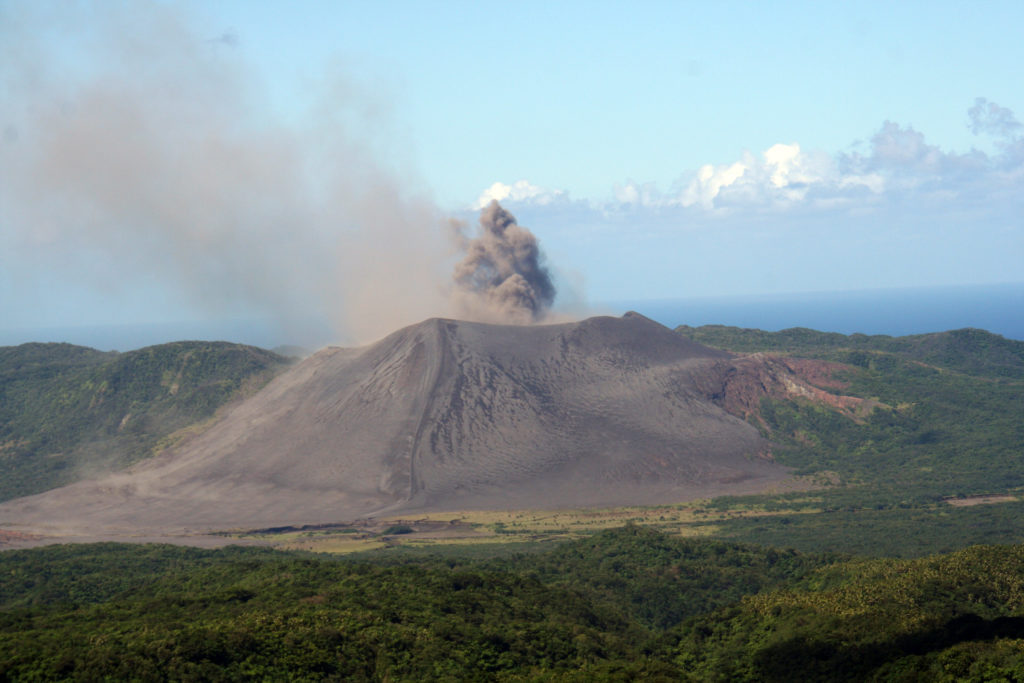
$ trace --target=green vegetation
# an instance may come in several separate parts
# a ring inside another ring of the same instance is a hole
[[[798,474],[837,473],[841,485],[824,491],[819,504],[824,514],[733,520],[719,526],[716,532],[730,538],[796,547],[908,556],[953,549],[980,542],[1019,542],[1024,536],[1019,503],[953,510],[943,500],[991,494],[1019,495],[1024,489],[1024,419],[1024,343],[972,329],[904,337],[841,335],[798,329],[770,332],[715,326],[677,329],[680,333],[705,344],[740,352],[768,351],[790,356],[842,362],[848,368],[835,376],[846,385],[829,391],[877,401],[882,404],[862,420],[852,419],[820,404],[801,399],[765,399],[760,408],[766,434],[776,445],[773,451],[777,461],[795,468]],[[723,507],[767,503],[768,499],[718,501]],[[775,497],[774,504],[784,503],[787,497]]]
[[[845,563],[825,568],[793,588],[747,598],[733,606],[691,621],[675,633],[675,662],[699,680],[791,681],[796,670],[806,680],[1021,680],[1024,676],[1024,547],[978,547],[951,554],[910,561],[877,560]]]
[[[15,347],[0,347],[0,500],[32,494],[72,482],[85,475],[122,468],[154,453],[176,432],[211,417],[220,406],[239,395],[254,391],[289,362],[270,352],[237,344],[206,342],[176,342],[125,353],[106,353],[67,344],[27,344]]]
[[[844,377],[850,384],[842,393],[879,400],[883,405],[862,421],[854,421],[827,408],[804,401],[764,401],[761,413],[779,447],[776,452],[778,459],[804,473],[826,470],[835,471],[847,484],[867,484],[873,489],[871,504],[895,505],[944,497],[1011,491],[1024,486],[1024,471],[1020,467],[1020,456],[1024,449],[1024,421],[1020,420],[1020,406],[1024,404],[1024,380],[994,381],[990,378],[954,373],[889,354],[869,354],[861,366]],[[853,364],[857,352],[839,352],[837,360]],[[865,491],[856,492],[863,505]]]
[[[477,560],[438,555],[395,559],[382,551],[373,561],[235,547],[219,550],[116,544],[58,546],[0,554],[0,679],[7,680],[575,680],[792,680],[796,671],[806,680],[1021,680],[1024,668],[1024,546],[984,546],[913,560],[872,560],[774,550],[707,539],[678,539],[639,526],[607,530],[544,551]]]
[[[1009,339],[983,330],[968,328],[944,332],[894,337],[884,335],[844,334],[823,332],[804,328],[793,328],[775,332],[718,325],[708,325],[695,328],[683,325],[675,329],[678,333],[708,346],[742,352],[772,351],[800,357],[829,357],[839,351],[847,358],[849,352],[862,352],[853,356],[863,360],[865,353],[882,353],[972,375],[1024,380],[1024,342]]]
[[[931,505],[921,504],[879,509],[850,507],[832,508],[811,514],[781,514],[735,518],[715,524],[714,536],[731,541],[755,543],[782,548],[792,548],[808,552],[828,551],[878,557],[918,557],[941,552],[948,552],[976,544],[1007,544],[1024,542],[1024,502],[1014,501],[998,504],[957,507],[944,502]],[[845,491],[843,496],[825,495],[824,499],[831,500],[852,495]],[[738,505],[738,500],[722,500],[722,505]]]
[[[69,546],[0,553],[0,575],[5,577],[0,613],[0,678],[49,680],[58,678],[93,679],[132,677],[149,680],[266,678],[280,680],[423,680],[514,679],[526,675],[585,675],[614,667],[642,668],[654,633],[608,603],[574,586],[562,586],[527,569],[522,557],[504,566],[496,559],[482,564],[436,558],[415,563],[354,562],[290,553],[232,548],[221,551],[109,544],[96,546]],[[636,567],[644,564],[643,543],[622,546],[622,561]],[[621,535],[648,534],[632,529]]]
[[[564,544],[548,552],[531,554],[490,563],[496,568],[528,572],[549,584],[584,591],[648,627],[663,629],[676,625],[686,618],[738,600],[742,596],[759,592],[802,576],[836,558],[815,553],[802,554],[789,550],[778,550],[708,539],[680,539],[640,526],[628,525],[622,528],[607,530],[578,541]]]

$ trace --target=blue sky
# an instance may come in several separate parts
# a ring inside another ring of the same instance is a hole
[[[1024,281],[1024,95],[1020,75],[1024,5],[1018,2],[957,3],[245,2],[30,3],[0,1],[0,222],[0,327],[25,331],[66,326],[204,323],[259,319],[280,330],[328,327],[341,339],[365,339],[429,315],[455,315],[444,292],[454,258],[448,218],[473,224],[478,207],[495,197],[537,235],[560,288],[558,307],[577,315],[604,301],[1013,282]]]

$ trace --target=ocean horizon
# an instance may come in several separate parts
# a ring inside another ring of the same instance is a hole
[[[875,334],[898,336],[976,327],[1014,340],[1024,340],[1024,282],[998,285],[886,289],[852,291],[618,301],[596,305],[594,313],[620,315],[632,309],[669,327],[716,324],[773,331],[801,327],[827,332]],[[11,346],[29,342],[64,342],[105,350],[126,351],[160,343],[185,340],[219,340],[243,343],[270,349],[290,345],[312,350],[338,342],[325,324],[313,322],[290,327],[287,333],[266,321],[241,319],[220,321],[0,329],[0,346]]]

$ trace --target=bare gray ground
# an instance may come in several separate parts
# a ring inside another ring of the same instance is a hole
[[[57,537],[137,539],[191,537],[211,530],[325,523],[414,510],[537,508],[669,503],[711,495],[757,491],[789,477],[785,469],[759,456],[765,446],[754,427],[716,407],[694,388],[693,375],[729,354],[698,345],[635,313],[620,318],[598,317],[575,323],[535,326],[508,326],[434,319],[403,329],[370,346],[356,349],[326,348],[274,380],[262,392],[234,408],[206,432],[129,471],[0,504],[0,528]]]

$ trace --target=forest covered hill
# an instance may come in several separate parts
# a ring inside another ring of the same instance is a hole
[[[680,334],[715,347],[745,353],[763,352],[794,358],[811,358],[841,363],[846,368],[834,374],[842,393],[875,401],[876,407],[862,419],[850,419],[811,401],[766,399],[761,407],[760,417],[775,446],[776,459],[805,473],[833,471],[848,485],[860,504],[882,507],[949,497],[1010,492],[1024,488],[1024,420],[1020,420],[1024,403],[1024,344],[979,330],[965,330],[901,337],[843,335],[798,329],[769,332],[717,326],[676,329]]]
[[[800,356],[853,360],[855,365],[864,365],[870,358],[856,353],[883,353],[973,375],[1017,379],[1024,379],[1024,342],[1008,338],[979,329],[967,328],[940,332],[893,337],[887,335],[841,334],[802,328],[792,328],[775,332],[718,325],[694,327],[684,325],[676,328],[677,332],[691,339],[713,347],[744,353],[768,351]]]
[[[0,501],[33,494],[91,476],[119,469],[148,456],[177,436],[186,428],[207,419],[228,401],[254,392],[291,361],[259,348],[224,342],[174,342],[123,353],[103,352],[68,344],[36,343],[0,348]]]
[[[808,549],[824,549],[907,557],[962,548],[973,543],[1012,543],[1024,540],[1024,419],[1024,343],[974,329],[899,337],[834,334],[799,328],[774,332],[713,325],[677,328],[677,332],[701,343],[736,352],[840,363],[826,390],[875,402],[872,411],[855,418],[798,397],[763,400],[756,420],[772,441],[775,460],[808,475],[830,478],[820,497],[801,500],[794,495],[716,501],[723,508],[762,506],[790,513],[732,520],[715,531],[722,537]]]

